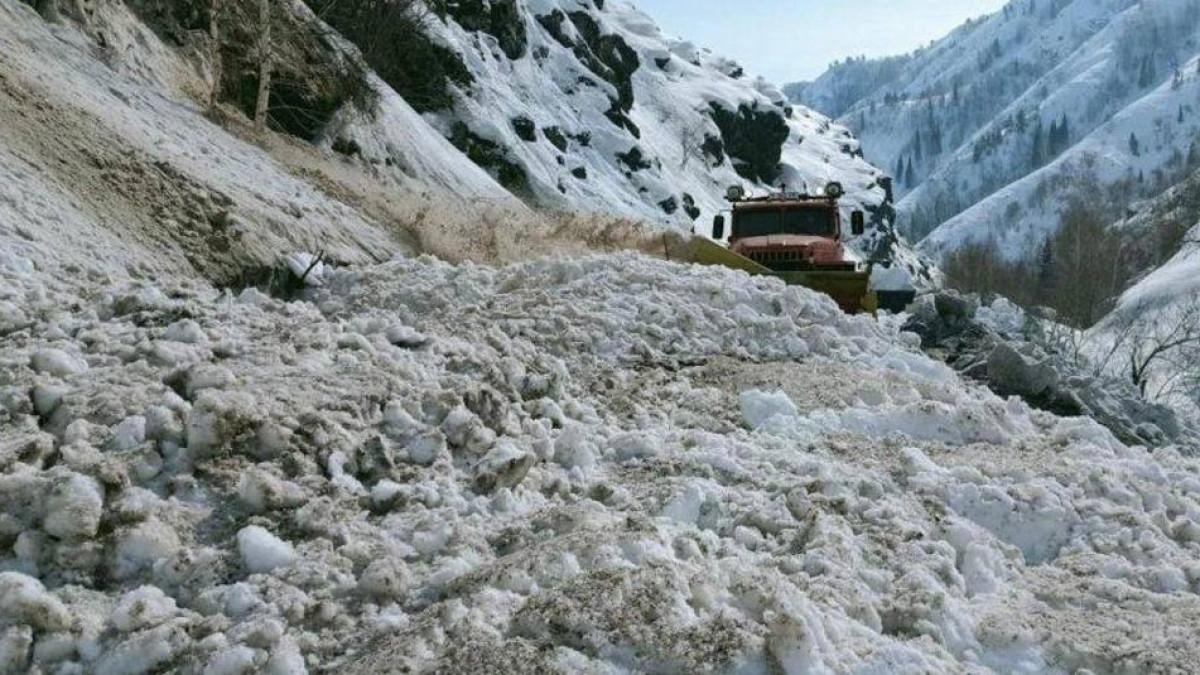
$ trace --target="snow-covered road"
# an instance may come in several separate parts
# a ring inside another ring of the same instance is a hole
[[[233,295],[188,282],[144,282],[33,269],[12,255],[0,259],[0,435],[3,565],[0,581],[0,662],[48,672],[378,672],[382,671],[923,673],[930,672],[1188,672],[1200,658],[1194,638],[1200,625],[1200,463],[1173,453],[1125,447],[1091,420],[1055,418],[971,385],[870,319],[846,317],[821,295],[724,270],[687,267],[624,254],[496,268],[413,259],[329,273],[310,302],[284,303],[252,290]]]

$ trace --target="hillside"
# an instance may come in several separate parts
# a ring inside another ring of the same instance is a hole
[[[969,23],[929,47],[906,57],[884,61],[842,63],[805,90],[804,100],[834,113],[862,138],[867,158],[897,175],[901,227],[933,253],[943,253],[971,242],[995,240],[1009,259],[1030,259],[1058,225],[1059,216],[1074,196],[1110,193],[1114,206],[1159,193],[1190,172],[1200,160],[1192,145],[1200,129],[1197,107],[1196,57],[1200,26],[1200,4],[1190,0],[1144,3],[1127,0],[1018,0],[996,14]]]

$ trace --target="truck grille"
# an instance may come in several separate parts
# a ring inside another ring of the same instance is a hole
[[[765,264],[788,262],[806,262],[806,257],[801,251],[791,250],[782,250],[780,251],[756,251],[752,252],[747,256],[753,261]]]

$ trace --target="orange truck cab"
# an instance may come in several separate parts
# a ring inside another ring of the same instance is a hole
[[[847,312],[873,312],[878,300],[869,289],[870,270],[847,255],[846,238],[838,200],[844,193],[841,184],[831,183],[821,197],[784,191],[764,197],[747,198],[740,187],[731,188],[726,198],[732,203],[728,253],[722,255],[704,246],[704,257],[714,262],[780,278],[788,283],[806,286],[830,295]],[[851,235],[858,236],[865,232],[865,218],[862,211],[854,210],[851,216]],[[713,240],[723,240],[726,233],[726,215],[717,215],[713,224]]]

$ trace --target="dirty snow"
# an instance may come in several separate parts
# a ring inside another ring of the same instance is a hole
[[[845,317],[823,296],[730,271],[680,266],[626,254],[494,268],[423,258],[328,272],[309,302],[286,303],[253,290],[231,295],[194,282],[93,278],[4,268],[0,299],[32,320],[4,336],[0,373],[4,572],[0,573],[0,650],[7,662],[44,671],[377,672],[382,668],[455,671],[598,672],[705,670],[748,672],[1185,672],[1199,657],[1193,636],[1200,625],[1200,463],[1170,450],[1127,448],[1091,420],[1058,418],[997,397],[912,350],[912,340],[865,318]],[[49,349],[88,367],[43,371],[34,366]]]

